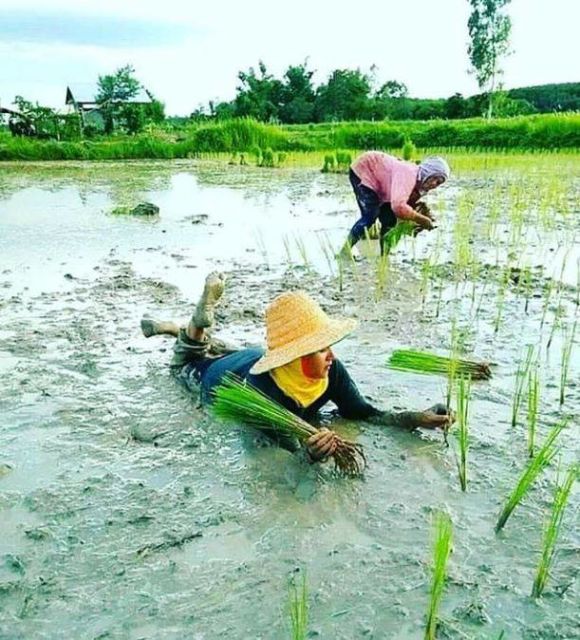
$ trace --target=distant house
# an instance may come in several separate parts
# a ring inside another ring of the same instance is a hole
[[[104,123],[96,99],[98,92],[98,88],[97,84],[91,83],[78,83],[67,86],[65,104],[73,108],[80,115],[84,125],[89,124],[102,128]],[[140,88],[136,96],[126,101],[133,104],[150,104],[153,100],[144,89]]]

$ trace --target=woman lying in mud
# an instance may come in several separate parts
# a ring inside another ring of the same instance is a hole
[[[398,159],[388,154],[376,151],[369,151],[357,158],[350,168],[349,177],[362,217],[353,225],[342,251],[350,256],[350,250],[368,231],[378,218],[381,226],[380,234],[381,254],[384,249],[383,240],[388,231],[393,228],[398,219],[412,221],[418,225],[417,231],[424,229],[433,230],[435,221],[427,205],[419,201],[422,196],[449,180],[450,168],[444,159],[436,156],[428,157],[418,165]]]
[[[255,348],[229,349],[221,342],[211,338],[205,331],[213,324],[214,309],[223,294],[224,280],[222,275],[214,272],[207,276],[203,293],[186,328],[181,328],[175,323],[142,318],[141,327],[145,337],[164,334],[177,337],[171,367],[176,375],[190,390],[199,389],[202,403],[211,402],[212,392],[230,372],[249,382],[265,394],[305,420],[311,421],[327,402],[335,403],[341,417],[405,429],[446,427],[454,420],[443,405],[436,405],[425,411],[393,413],[376,408],[362,396],[343,365],[333,354],[331,346],[342,339],[354,329],[355,321],[350,319],[332,319],[305,293],[300,291],[281,294],[273,300],[266,310],[267,349]],[[311,461],[320,461],[332,455],[336,448],[336,432],[322,428],[306,442],[306,449]],[[281,446],[293,452],[302,448],[296,439],[268,434]]]

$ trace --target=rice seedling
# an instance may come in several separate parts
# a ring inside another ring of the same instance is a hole
[[[310,264],[307,251],[306,246],[302,237],[297,235],[295,238],[295,243],[299,253],[302,259],[303,264],[306,269],[309,270]]]
[[[467,457],[469,444],[468,431],[468,418],[470,394],[470,379],[462,376],[459,380],[457,388],[457,408],[458,436],[460,451],[460,455],[458,463],[458,472],[462,491],[465,492],[467,487]]]
[[[540,329],[542,329],[544,325],[548,309],[551,299],[554,288],[554,280],[551,276],[546,282],[544,286],[544,293],[543,291],[544,301],[540,325]]]
[[[261,230],[257,230],[255,235],[256,243],[261,254],[263,259],[263,261],[267,268],[269,268],[269,257],[267,247]]]
[[[303,443],[319,431],[317,429],[276,402],[248,383],[233,376],[228,376],[213,392],[213,401],[212,408],[216,416],[228,420],[242,421],[253,427],[263,430],[282,434],[296,438]],[[349,476],[361,475],[366,461],[362,445],[337,436],[337,448],[333,456],[336,468],[342,473]]]
[[[564,404],[565,396],[565,392],[568,376],[577,325],[577,317],[576,317],[572,326],[572,329],[566,332],[564,338],[562,348],[562,353],[560,375],[560,391],[559,400],[560,406]]]
[[[378,301],[384,292],[385,287],[390,269],[390,260],[388,254],[378,256],[376,264],[376,276],[375,299]]]
[[[494,333],[498,332],[501,325],[506,294],[508,283],[510,279],[511,269],[507,267],[503,269],[498,288],[496,303],[496,318],[494,322]]]
[[[413,159],[417,154],[417,149],[410,137],[406,137],[402,149],[402,155],[404,160],[409,161]]]
[[[283,238],[283,242],[287,260],[288,264],[292,265],[293,264],[293,260],[291,251],[290,240],[288,236],[284,234]]]
[[[512,428],[516,426],[523,395],[524,386],[528,376],[534,354],[534,347],[528,344],[525,357],[519,362],[515,377],[515,386],[514,395],[512,403],[512,417],[511,422]]]
[[[536,432],[538,412],[540,387],[539,374],[537,363],[529,372],[528,377],[527,419],[528,417],[528,449],[529,457],[532,458],[534,454],[535,436]]]
[[[382,237],[382,249],[385,254],[389,254],[398,244],[404,236],[412,236],[417,226],[414,222],[408,221],[399,221]]]
[[[387,364],[389,368],[397,370],[415,372],[421,374],[432,374],[449,376],[450,371],[454,371],[456,375],[468,376],[474,380],[487,380],[491,378],[492,372],[489,364],[484,362],[480,362],[464,359],[456,359],[437,355],[432,353],[413,350],[400,349],[393,352]]]
[[[324,256],[331,276],[334,275],[334,262],[335,250],[326,232],[321,235],[318,235],[318,240]]]
[[[435,640],[438,621],[438,612],[443,593],[445,586],[447,561],[451,551],[452,537],[452,523],[450,518],[446,513],[439,512],[436,517],[435,522],[435,541],[433,549],[433,571],[425,637],[426,640]]]
[[[554,312],[554,317],[551,330],[546,344],[546,351],[549,351],[554,337],[557,330],[561,323],[561,320],[564,314],[564,308],[561,302],[561,292],[560,294],[559,300]]]
[[[291,635],[292,640],[306,640],[308,631],[308,604],[307,597],[306,574],[303,572],[302,577],[301,585],[297,586],[293,580],[289,587],[289,607],[291,627],[292,634]]]
[[[544,443],[535,456],[528,464],[502,510],[495,526],[495,532],[498,533],[505,525],[508,519],[518,504],[520,503],[539,474],[554,458],[558,450],[555,444],[557,438],[561,432],[566,426],[567,422],[565,420],[553,426]]]
[[[561,528],[566,505],[574,483],[578,477],[580,469],[577,465],[571,465],[562,484],[557,484],[555,491],[554,500],[550,517],[544,528],[544,534],[542,550],[535,577],[532,589],[531,596],[537,598],[541,596],[544,590],[549,574],[555,554],[556,544]]]

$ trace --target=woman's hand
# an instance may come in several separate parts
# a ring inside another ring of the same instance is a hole
[[[420,414],[420,422],[418,426],[426,428],[443,428],[451,426],[455,421],[455,412],[448,408],[442,404],[436,404]]]
[[[312,435],[306,442],[306,448],[310,457],[314,461],[321,461],[328,457],[333,455],[337,447],[336,434],[335,432],[326,428],[321,428],[318,432]]]

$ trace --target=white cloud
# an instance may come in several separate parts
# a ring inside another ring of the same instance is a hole
[[[297,0],[284,4],[261,0],[223,0],[219,3],[167,0],[163,2],[92,0],[81,3],[70,0],[51,0],[49,13],[65,15],[85,38],[68,32],[68,38],[51,37],[47,44],[46,30],[32,43],[15,46],[0,42],[0,58],[11,62],[0,67],[0,98],[5,105],[17,94],[55,106],[61,106],[66,82],[94,82],[99,74],[109,73],[128,63],[135,65],[138,78],[166,103],[168,112],[185,114],[211,98],[230,99],[235,93],[237,73],[264,60],[270,71],[280,77],[288,65],[300,63],[308,57],[317,83],[323,82],[333,69],[378,66],[378,81],[394,79],[407,83],[412,95],[427,97],[448,96],[457,91],[468,94],[478,91],[473,77],[467,74],[467,0],[416,0],[409,2],[374,0],[346,5],[328,1]],[[575,0],[513,0],[509,8],[513,23],[513,54],[504,62],[506,87],[565,81],[580,81],[577,70],[580,51],[575,30],[580,18],[580,3]],[[3,0],[4,9],[36,15],[46,10],[46,3],[33,0]],[[94,25],[98,25],[103,32],[95,42]],[[556,28],[546,28],[557,20]]]

